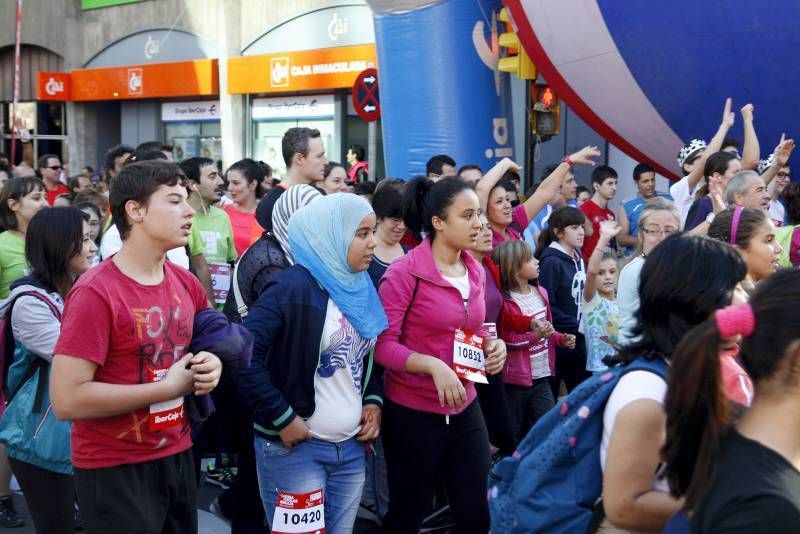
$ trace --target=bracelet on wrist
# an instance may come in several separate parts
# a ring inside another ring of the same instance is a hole
[[[571,156],[566,156],[562,159],[562,163],[566,163],[569,167],[573,167],[575,164],[573,161],[570,157]]]

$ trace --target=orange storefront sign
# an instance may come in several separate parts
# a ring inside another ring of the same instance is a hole
[[[39,71],[37,74],[37,100],[44,101],[65,101],[70,99],[71,91],[71,78],[69,73]]]
[[[72,87],[67,92],[67,97],[59,100],[92,101],[171,97],[217,95],[219,91],[217,59],[200,59],[199,60],[131,66],[76,70],[68,74],[60,73],[67,78],[64,87]],[[55,98],[44,98],[42,80],[52,73],[39,72],[39,99],[44,100]]]
[[[234,94],[269,93],[344,88],[351,87],[359,73],[367,68],[376,67],[377,57],[375,45],[367,44],[314,50],[236,57],[228,59],[228,92]]]

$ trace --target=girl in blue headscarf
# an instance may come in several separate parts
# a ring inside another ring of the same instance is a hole
[[[348,192],[323,197],[297,211],[289,221],[288,240],[296,264],[271,279],[243,323],[256,337],[251,368],[238,370],[237,383],[245,401],[254,412],[255,448],[261,498],[272,531],[289,531],[302,523],[304,531],[352,532],[363,487],[365,463],[363,442],[375,441],[380,429],[383,387],[381,377],[374,374],[373,359],[374,340],[387,326],[386,316],[367,272],[376,244],[374,233],[376,218],[368,202]]]

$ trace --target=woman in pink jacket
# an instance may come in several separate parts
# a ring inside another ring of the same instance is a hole
[[[379,293],[390,325],[378,338],[375,357],[385,368],[385,398],[383,432],[389,479],[390,505],[384,528],[391,533],[417,533],[430,505],[437,481],[444,480],[450,506],[456,519],[456,531],[466,533],[486,533],[490,527],[486,496],[490,454],[487,431],[476,397],[473,381],[481,375],[463,372],[472,365],[494,375],[501,371],[505,361],[505,345],[498,339],[481,340],[486,334],[481,328],[485,315],[484,288],[485,270],[466,250],[474,246],[481,228],[479,199],[466,183],[454,178],[443,179],[435,183],[421,177],[408,183],[404,195],[404,220],[414,233],[424,232],[426,236],[422,243],[390,266],[381,282]]]

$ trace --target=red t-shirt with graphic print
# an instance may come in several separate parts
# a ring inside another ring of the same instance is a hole
[[[197,279],[188,271],[169,262],[164,263],[164,279],[160,284],[151,286],[143,285],[123,274],[112,260],[108,260],[81,276],[66,300],[60,336],[53,353],[85,359],[97,364],[94,381],[115,384],[138,384],[162,380],[171,365],[186,353],[192,337],[193,323],[196,313],[208,306],[205,292]],[[117,416],[73,421],[71,437],[71,460],[75,467],[89,469],[150,461],[182,452],[191,447],[190,428],[182,397]]]

